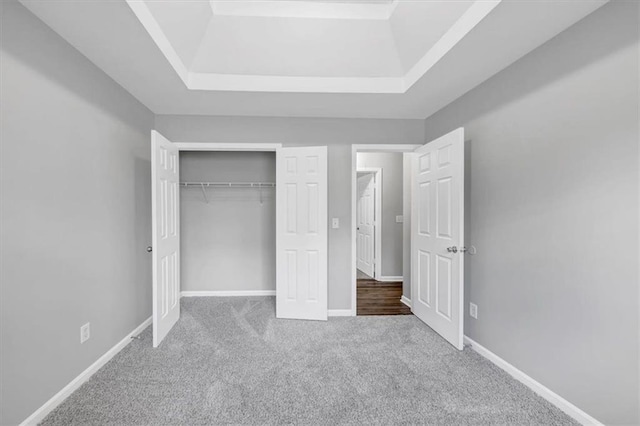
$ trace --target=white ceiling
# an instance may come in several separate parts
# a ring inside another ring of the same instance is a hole
[[[398,118],[425,118],[435,112],[604,4],[607,0],[573,1],[498,0],[492,1],[319,1],[307,0],[285,1],[137,1],[113,0],[92,2],[21,0],[23,4],[155,113],[167,114]],[[279,3],[278,7],[264,8],[269,3]]]

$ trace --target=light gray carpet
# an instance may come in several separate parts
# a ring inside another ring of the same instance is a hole
[[[403,424],[465,425],[491,424],[538,425],[575,424],[570,418],[471,350],[457,351],[413,316],[331,318],[327,323],[275,319],[275,298],[182,298],[182,318],[160,347],[153,350],[150,327],[97,373],[44,420],[45,425],[117,425],[284,424],[376,424],[380,425]]]

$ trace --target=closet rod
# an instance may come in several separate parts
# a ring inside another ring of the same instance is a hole
[[[275,187],[275,183],[271,182],[180,182],[180,186],[188,187],[191,186],[203,187],[226,188],[271,188]]]

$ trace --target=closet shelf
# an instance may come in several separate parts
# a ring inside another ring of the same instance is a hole
[[[260,204],[263,204],[263,188],[275,188],[275,183],[271,182],[180,182],[179,185],[185,187],[197,187],[201,189],[204,199],[208,205],[209,201],[205,188],[254,188],[260,190]]]
[[[226,188],[271,188],[275,187],[275,183],[271,182],[180,182],[180,186],[189,187],[201,187]]]

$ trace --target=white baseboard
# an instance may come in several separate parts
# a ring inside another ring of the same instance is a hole
[[[36,425],[41,422],[44,418],[84,383],[103,366],[132,341],[132,337],[138,335],[152,323],[152,318],[150,317],[143,322],[90,366],[74,379],[19,425],[26,426]]]
[[[347,316],[354,316],[353,311],[350,309],[343,309],[331,310],[332,309],[328,310],[328,316],[332,317]]]
[[[381,276],[375,279],[378,281],[383,282],[392,282],[403,281],[403,276]]]
[[[464,342],[471,345],[472,349],[508,373],[513,377],[528,387],[540,396],[550,402],[575,420],[584,425],[595,425],[602,426],[602,423],[571,403],[540,383],[481,345],[466,336],[464,336]]]
[[[402,295],[400,301],[404,304],[410,308],[411,308],[411,300],[406,297],[407,296]]]
[[[247,290],[245,291],[182,291],[181,294],[182,297],[220,297],[243,296],[275,296],[276,292],[275,290]]]

